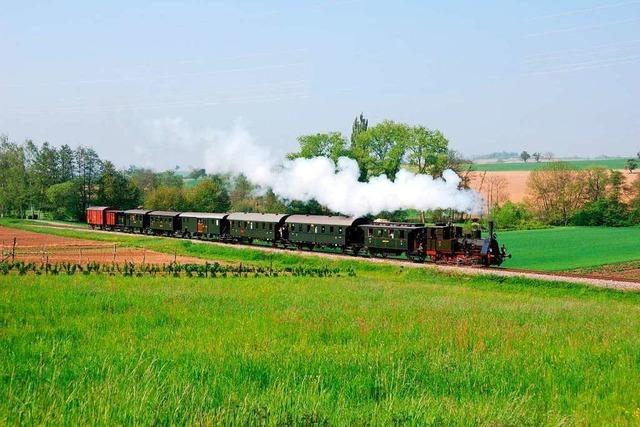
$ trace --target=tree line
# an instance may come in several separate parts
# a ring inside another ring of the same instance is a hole
[[[0,215],[13,215],[22,217],[28,209],[44,211],[53,219],[83,220],[85,209],[91,205],[112,206],[125,209],[143,206],[149,209],[162,210],[220,212],[231,211],[281,212],[308,214],[327,214],[332,213],[315,201],[305,202],[280,200],[271,190],[260,192],[243,176],[208,175],[204,169],[192,170],[187,179],[173,170],[159,172],[149,169],[132,166],[126,169],[118,169],[112,162],[100,158],[93,148],[81,146],[73,149],[66,145],[55,147],[46,142],[39,146],[29,139],[21,144],[9,141],[8,136],[0,136]],[[347,138],[339,132],[332,132],[303,135],[298,138],[299,150],[288,155],[289,159],[325,156],[335,161],[343,156],[355,159],[361,170],[360,181],[367,181],[370,177],[385,174],[392,180],[403,165],[408,165],[413,171],[438,177],[448,168],[456,170],[463,178],[461,186],[469,187],[470,162],[449,148],[449,140],[438,130],[386,120],[372,127],[361,113],[353,122],[351,135]],[[389,218],[406,220],[406,212],[384,213]],[[191,186],[184,183],[196,183]]]
[[[539,169],[532,171],[528,178],[525,200],[521,203],[513,203],[499,197],[494,199],[495,203],[490,207],[491,215],[502,228],[532,228],[550,225],[607,226],[625,226],[640,224],[640,179],[631,180],[628,184],[623,172],[599,167],[593,167],[581,170],[566,162],[557,161],[549,163]]]

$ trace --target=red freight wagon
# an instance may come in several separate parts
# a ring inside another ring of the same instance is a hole
[[[124,223],[125,218],[124,217],[124,211],[112,209],[107,209],[105,212],[106,229],[123,229],[125,224]]]
[[[106,219],[105,214],[109,207],[88,207],[86,210],[86,216],[88,225],[92,228],[103,228],[106,224]]]

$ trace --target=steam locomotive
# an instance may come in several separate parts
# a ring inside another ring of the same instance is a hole
[[[499,266],[509,256],[504,247],[499,245],[491,222],[488,235],[483,237],[480,229],[476,224],[471,231],[465,231],[463,227],[451,224],[441,224],[431,225],[382,221],[373,221],[359,217],[255,213],[216,213],[155,211],[142,209],[120,210],[108,207],[89,207],[86,212],[87,222],[92,229],[217,241],[230,243],[269,244],[274,247],[301,250],[331,250],[355,256],[404,257],[416,262],[430,262],[460,265]]]

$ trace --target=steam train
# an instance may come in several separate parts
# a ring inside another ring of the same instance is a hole
[[[460,226],[449,224],[430,225],[381,221],[371,221],[365,218],[334,216],[255,213],[216,213],[155,211],[142,209],[120,210],[108,207],[89,207],[86,211],[87,224],[93,229],[217,241],[230,243],[269,244],[274,247],[301,250],[331,250],[355,256],[404,257],[416,262],[430,262],[463,265],[498,266],[508,257],[504,246],[500,247],[491,222],[488,235],[484,239],[478,226],[467,232]]]

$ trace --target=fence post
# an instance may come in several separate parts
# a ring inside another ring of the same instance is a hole
[[[116,243],[114,243],[113,248],[113,258],[112,262],[115,263],[116,257]]]
[[[144,266],[146,259],[146,247],[143,251],[143,256],[142,263]]]
[[[79,248],[79,262],[77,263],[82,264],[82,248]]]
[[[12,251],[12,262],[15,262],[15,255],[17,239],[15,236],[13,240]]]

